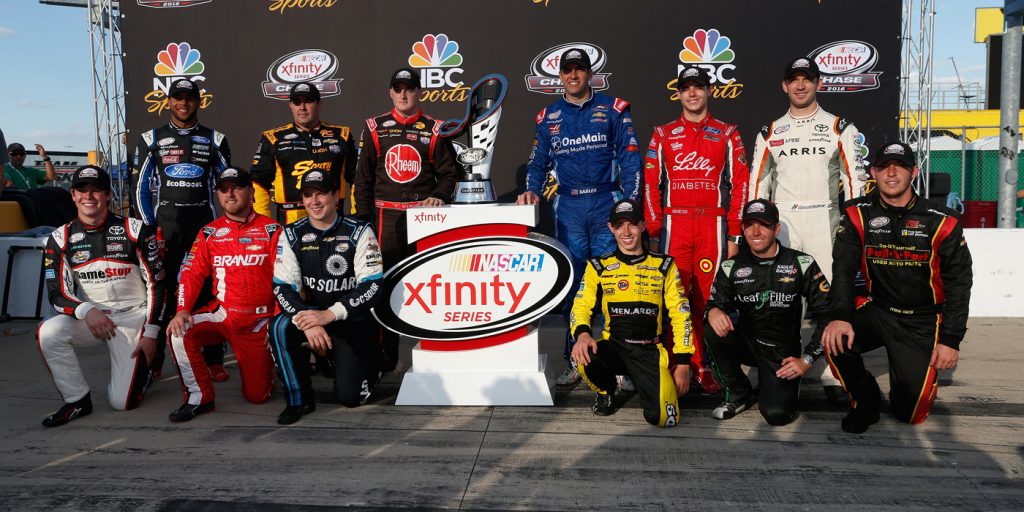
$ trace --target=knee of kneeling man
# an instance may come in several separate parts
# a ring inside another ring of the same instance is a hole
[[[251,403],[256,404],[261,404],[267,402],[271,396],[271,392],[269,391],[251,392],[243,392],[244,398]]]
[[[653,426],[664,427],[672,427],[676,425],[676,420],[673,418],[667,418],[663,424],[660,411],[650,411],[644,410],[644,418],[646,422]]]
[[[779,408],[775,408],[769,409],[761,408],[760,411],[767,423],[773,426],[781,426],[789,424],[796,419],[796,412]]]

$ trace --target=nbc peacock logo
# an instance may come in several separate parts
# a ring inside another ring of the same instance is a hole
[[[171,43],[157,53],[157,61],[153,68],[154,75],[153,82],[153,89],[143,97],[147,104],[147,111],[153,114],[160,115],[168,108],[167,93],[172,83],[179,78],[187,78],[196,83],[200,83],[200,108],[205,109],[212,103],[213,95],[207,89],[203,88],[201,83],[205,81],[205,65],[201,59],[201,52],[187,42]]]
[[[736,99],[742,92],[743,84],[736,81],[735,74],[736,67],[733,63],[736,57],[736,53],[731,47],[731,39],[716,28],[698,29],[684,39],[682,47],[678,55],[680,62],[677,66],[676,75],[686,67],[697,66],[707,71],[711,78],[711,94],[713,98]],[[669,99],[677,102],[678,96],[676,89],[676,79],[674,78],[665,85],[672,93]]]
[[[467,100],[469,88],[459,77],[465,71],[460,67],[463,63],[463,58],[459,51],[460,45],[446,34],[426,34],[412,45],[412,53],[408,59],[408,64],[420,71],[423,90],[420,101],[439,102],[462,102]]]

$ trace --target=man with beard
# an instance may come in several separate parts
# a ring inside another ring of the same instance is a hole
[[[202,347],[227,342],[235,354],[241,376],[243,396],[252,403],[263,403],[270,397],[273,381],[273,364],[267,341],[267,325],[276,308],[272,289],[273,261],[282,226],[252,210],[253,188],[249,172],[230,166],[222,172],[216,181],[216,195],[224,215],[202,228],[183,264],[177,296],[177,312],[168,325],[173,356],[178,366],[185,402],[168,417],[173,422],[185,422],[214,409],[214,388],[201,351]],[[208,279],[212,279],[216,299],[197,309],[201,289]]]
[[[809,58],[796,58],[787,65],[781,85],[789,100],[789,108],[786,114],[763,128],[756,139],[752,163],[749,199],[765,198],[774,202],[780,210],[781,229],[778,240],[785,246],[811,255],[819,264],[827,279],[831,280],[833,243],[840,216],[839,206],[842,202],[862,195],[867,176],[857,160],[858,133],[854,125],[820,108],[816,98],[820,75],[818,65]],[[826,365],[819,373],[826,394],[832,402],[844,399],[839,383]]]
[[[389,93],[393,106],[390,111],[367,120],[360,142],[360,153],[353,191],[353,211],[356,216],[371,222],[376,229],[385,271],[413,253],[416,246],[407,243],[406,210],[422,206],[440,206],[450,202],[454,192],[457,174],[451,141],[439,136],[443,122],[429,117],[420,108],[420,76],[410,68],[400,68],[391,75]],[[398,335],[385,329],[382,333],[382,347],[384,354],[384,372],[394,369],[398,359]]]
[[[518,196],[516,204],[537,204],[549,172],[553,170],[557,184],[556,198],[553,203],[556,237],[568,248],[576,277],[582,277],[587,259],[610,254],[616,246],[614,237],[607,227],[606,213],[615,202],[623,198],[637,200],[641,186],[641,163],[628,102],[592,91],[590,84],[593,73],[590,56],[583,48],[570,48],[561,55],[559,77],[566,91],[561,99],[538,113],[534,143],[527,166],[526,191]],[[577,383],[580,377],[571,361],[566,369],[557,379],[557,384],[566,385]],[[563,357],[569,362],[574,340],[571,332],[567,331]],[[563,313],[567,319],[573,305],[573,294],[569,293],[564,300]]]
[[[169,123],[143,133],[139,138],[135,154],[132,178],[132,198],[135,215],[148,225],[155,226],[162,243],[167,295],[167,310],[172,312],[177,286],[177,280],[182,260],[201,228],[215,218],[214,181],[221,171],[230,165],[230,152],[228,142],[224,134],[201,125],[198,120],[200,96],[199,86],[188,79],[180,79],[173,82],[168,92],[168,102],[171,118]],[[228,375],[223,366],[223,347],[212,346],[204,351],[212,373],[217,381],[227,380]],[[163,365],[166,333],[162,328],[153,370],[159,375]]]

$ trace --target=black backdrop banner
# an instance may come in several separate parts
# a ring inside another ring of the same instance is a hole
[[[430,2],[406,0],[196,0],[190,1],[122,0],[122,30],[129,148],[140,132],[168,121],[165,92],[176,77],[189,77],[203,86],[200,122],[228,134],[235,164],[247,168],[262,131],[291,122],[285,94],[291,81],[315,81],[323,94],[322,120],[350,126],[358,136],[368,118],[390,109],[388,78],[396,68],[409,65],[419,69],[424,81],[423,109],[441,120],[463,116],[470,85],[487,73],[501,73],[509,79],[491,175],[500,200],[507,201],[523,190],[523,167],[531,149],[536,112],[560,97],[556,57],[570,45],[586,47],[595,64],[594,88],[630,101],[639,142],[645,146],[654,126],[676,119],[682,110],[674,95],[674,80],[682,64],[698,64],[710,72],[714,81],[710,107],[713,117],[738,125],[749,154],[758,129],[783,114],[788,104],[779,84],[787,61],[800,56],[814,57],[824,73],[819,101],[824,108],[856,124],[870,148],[898,134],[901,6],[900,0],[727,0],[705,3],[687,2],[591,0],[449,0]]]

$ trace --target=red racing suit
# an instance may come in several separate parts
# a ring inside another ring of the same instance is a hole
[[[683,286],[688,290],[693,317],[701,320],[714,278],[721,261],[725,259],[727,237],[738,237],[741,233],[741,214],[746,197],[749,175],[744,148],[736,126],[724,123],[709,116],[698,122],[692,122],[681,118],[655,128],[646,154],[644,169],[645,218],[649,235],[660,240],[659,250],[675,258]],[[695,352],[690,364],[699,369],[708,366],[703,360],[702,322],[696,319],[693,323]]]
[[[192,311],[204,281],[211,277],[215,300],[193,316],[193,324],[182,339],[172,335],[171,344],[188,403],[195,405],[212,402],[214,398],[212,381],[201,351],[203,346],[227,341],[235,354],[241,374],[243,396],[252,403],[262,403],[270,397],[274,375],[274,367],[267,339],[267,325],[276,312],[276,301],[273,291],[273,268],[281,226],[268,217],[251,212],[245,222],[240,223],[223,216],[202,228],[182,266],[177,301],[177,311]]]

